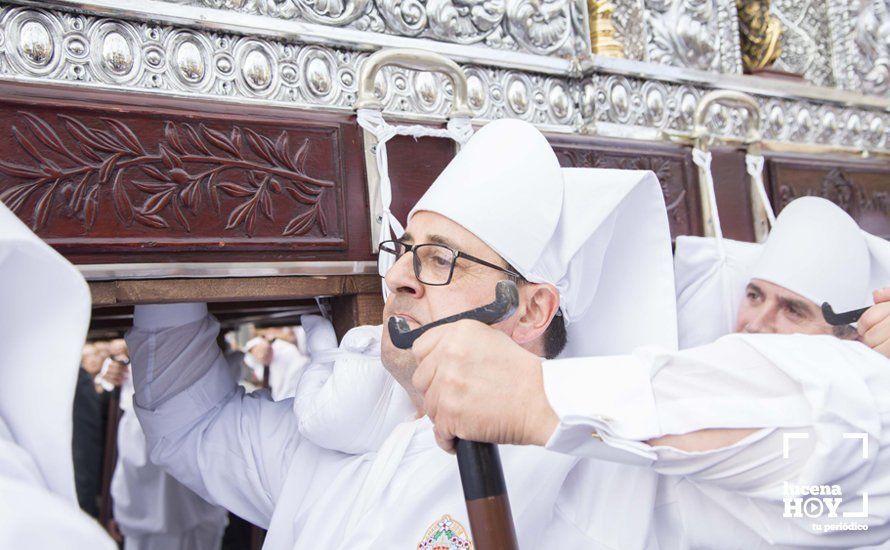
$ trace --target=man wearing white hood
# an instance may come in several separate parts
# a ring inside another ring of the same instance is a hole
[[[72,407],[79,362],[90,316],[90,296],[88,287],[77,270],[37,237],[0,203],[0,347],[3,351],[0,361],[0,548],[34,548],[111,549],[115,545],[94,520],[77,507],[72,458]],[[53,334],[53,346],[45,346],[45,334]]]
[[[453,437],[508,443],[530,443],[572,455],[623,461],[644,460],[660,475],[656,523],[658,543],[667,548],[753,548],[771,544],[780,546],[853,548],[882,544],[890,540],[890,361],[861,343],[840,338],[822,318],[817,304],[828,302],[839,312],[870,305],[872,290],[890,283],[890,244],[860,231],[853,220],[829,201],[805,197],[786,206],[744,280],[750,281],[738,312],[737,331],[708,345],[676,352],[644,347],[630,355],[603,358],[540,360],[478,323],[464,322],[431,330],[413,346],[419,365],[413,380],[435,425],[441,446],[451,449]],[[885,308],[875,306],[862,332],[870,345],[882,346]],[[502,395],[499,388],[509,381],[525,397],[520,403]],[[713,311],[698,321],[718,324],[726,311]],[[528,376],[516,381],[516,369],[527,370]],[[528,409],[547,412],[529,418]],[[855,329],[840,336],[856,338]],[[543,384],[525,382],[543,378]]]
[[[623,353],[644,342],[676,347],[676,326],[669,232],[660,186],[651,172],[561,169],[546,139],[528,123],[505,119],[488,125],[469,141],[412,211],[404,237],[382,248],[395,252],[395,263],[385,277],[390,293],[384,315],[403,315],[412,327],[491,302],[496,282],[508,277],[519,279],[520,303],[515,314],[494,328],[534,356],[555,354],[560,338],[547,339],[553,323],[564,323],[569,341],[563,356]],[[386,334],[365,326],[356,348],[369,357],[381,339],[379,369],[386,368],[407,402],[405,416],[385,436],[376,452],[351,455],[323,448],[301,434],[291,399],[274,403],[262,394],[244,395],[225,373],[225,363],[214,343],[218,327],[202,303],[137,307],[128,342],[133,355],[136,411],[145,429],[152,458],[193,490],[256,524],[269,527],[266,548],[426,548],[443,544],[450,548],[468,548],[471,542],[456,460],[438,449],[422,396],[412,388],[413,360],[411,352],[395,350]],[[519,544],[526,548],[655,548],[650,526],[656,475],[632,466],[591,462],[533,447],[503,447],[501,453]]]

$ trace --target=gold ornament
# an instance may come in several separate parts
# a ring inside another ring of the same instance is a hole
[[[596,55],[620,58],[625,58],[622,45],[615,39],[615,29],[611,19],[615,8],[609,0],[587,0],[589,17],[589,24],[591,40],[591,52]]]
[[[752,72],[765,69],[772,65],[781,54],[781,38],[783,30],[781,22],[769,13],[770,5],[770,0],[735,0],[738,12],[743,66],[746,72]]]

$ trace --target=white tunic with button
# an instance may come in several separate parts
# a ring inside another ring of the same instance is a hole
[[[269,530],[265,548],[279,549],[302,548],[416,548],[430,528],[447,515],[469,530],[456,459],[436,446],[430,422],[425,418],[398,424],[376,452],[354,455],[324,449],[300,436],[290,400],[272,402],[264,393],[247,395],[230,380],[223,357],[214,344],[218,328],[203,305],[187,304],[176,306],[139,306],[128,339],[136,388],[136,410],[146,433],[151,458],[200,495]],[[501,446],[501,455],[519,542],[523,548],[658,548],[651,536],[651,517],[657,480],[654,472],[627,465],[583,460],[541,448]]]

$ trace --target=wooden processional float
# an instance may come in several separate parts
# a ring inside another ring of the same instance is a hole
[[[652,2],[560,0],[493,2],[480,11],[452,1],[345,0],[334,5],[298,0],[263,2],[252,0],[54,0],[50,2],[0,2],[0,200],[83,272],[93,292],[92,336],[118,335],[131,324],[132,304],[205,300],[225,327],[249,321],[290,324],[322,305],[332,316],[339,334],[358,324],[380,323],[382,303],[376,265],[377,242],[395,227],[455,153],[471,127],[505,116],[525,119],[545,131],[562,165],[654,170],[662,185],[673,236],[714,234],[712,204],[718,205],[724,235],[753,242],[765,238],[770,203],[777,213],[797,196],[818,195],[838,203],[869,232],[890,237],[890,78],[890,53],[878,33],[890,17],[876,2],[856,5],[829,0],[799,18],[791,5],[724,0]],[[679,37],[677,28],[695,30]]]

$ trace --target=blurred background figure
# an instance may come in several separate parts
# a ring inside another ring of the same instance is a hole
[[[101,473],[104,449],[105,426],[107,407],[107,395],[103,398],[104,389],[94,383],[94,378],[100,372],[104,358],[99,347],[92,343],[87,343],[83,348],[73,404],[73,443],[72,447],[76,490],[79,506],[87,513],[95,518],[99,517],[99,496],[101,489]]]
[[[103,465],[107,448],[109,410],[117,407],[112,393],[115,388],[120,386],[127,375],[129,361],[124,340],[120,339],[112,342],[101,341],[89,342],[83,346],[81,362],[75,392],[73,407],[73,433],[72,448],[75,477],[75,485],[79,504],[82,510],[98,519],[103,488],[102,483]]]
[[[220,507],[211,505],[150,462],[142,429],[133,411],[133,385],[130,376],[125,372],[121,391],[120,404],[122,411],[117,434],[117,462],[111,482],[114,522],[123,538],[125,550],[219,550],[228,520],[228,512]],[[111,360],[118,363],[129,357],[123,340],[112,340],[111,345]]]
[[[253,338],[244,345],[244,361],[252,371],[254,380],[260,385],[271,388],[272,399],[276,401],[294,396],[301,372],[308,363],[309,359],[305,352],[305,343],[303,351],[296,345],[297,337],[291,329],[275,329],[271,330],[258,331],[260,335]]]

